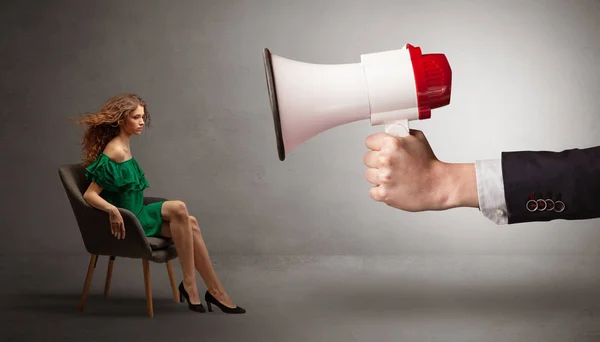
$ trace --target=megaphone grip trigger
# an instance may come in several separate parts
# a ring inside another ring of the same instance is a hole
[[[401,120],[394,122],[385,124],[385,132],[391,135],[398,137],[405,137],[409,135],[410,134],[409,121],[407,120]]]

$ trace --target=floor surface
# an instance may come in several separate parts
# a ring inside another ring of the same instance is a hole
[[[80,313],[76,309],[89,259],[87,255],[0,255],[2,318],[1,341],[145,341],[380,341],[507,342],[600,341],[600,259],[596,257],[572,256],[397,256],[373,257],[339,256],[310,257],[292,256],[253,257],[249,256],[212,256],[215,268],[233,301],[249,310],[246,315],[226,315],[220,312],[199,314],[188,311],[186,305],[174,303],[165,264],[150,264],[155,315],[152,319],[146,316],[142,262],[134,259],[116,259],[109,299],[102,296],[107,264],[107,257],[99,259],[85,311]],[[180,266],[178,262],[174,263],[177,282],[181,280]],[[204,284],[200,281],[199,290],[205,292]]]

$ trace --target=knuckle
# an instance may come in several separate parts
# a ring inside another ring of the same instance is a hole
[[[379,155],[378,158],[378,162],[380,166],[389,166],[391,163],[391,157],[388,155]]]
[[[401,146],[401,140],[394,137],[387,137],[384,139],[384,143],[386,147],[396,150],[400,148]]]
[[[379,176],[378,178],[383,182],[389,182],[391,179],[391,173],[389,172],[379,172]]]

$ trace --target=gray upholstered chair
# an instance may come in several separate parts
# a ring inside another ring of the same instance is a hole
[[[146,237],[139,222],[132,212],[126,209],[118,208],[124,220],[126,232],[126,238],[121,240],[115,238],[111,233],[108,213],[90,206],[82,197],[90,183],[85,177],[85,168],[79,164],[69,164],[59,166],[59,175],[69,200],[86,249],[91,255],[86,277],[78,308],[82,312],[88,294],[97,260],[99,256],[110,256],[105,284],[104,297],[108,297],[112,272],[116,257],[129,258],[137,258],[142,260],[146,299],[147,313],[149,317],[153,317],[153,309],[149,262],[166,263],[174,298],[177,303],[179,296],[171,261],[177,257],[177,253],[171,239]],[[144,197],[144,203],[150,203],[164,199],[156,197]]]

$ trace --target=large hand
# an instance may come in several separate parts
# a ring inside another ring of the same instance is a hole
[[[383,202],[392,207],[412,212],[430,210],[443,210],[453,206],[458,206],[460,203],[452,203],[451,198],[453,191],[451,177],[447,174],[450,170],[447,164],[440,162],[433,152],[424,134],[417,130],[411,130],[411,135],[399,138],[385,133],[377,133],[366,138],[366,146],[372,150],[365,154],[363,161],[369,167],[366,172],[366,179],[375,186],[370,189],[370,197],[376,201]]]

